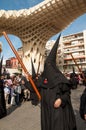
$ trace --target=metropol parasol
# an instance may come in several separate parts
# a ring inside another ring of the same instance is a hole
[[[23,50],[23,61],[25,65],[28,70],[30,69],[31,57],[33,61],[36,68],[35,68],[37,72],[37,67],[40,61],[40,64],[41,62],[40,68],[43,68],[44,59],[45,47],[46,42],[53,36],[57,34],[67,27],[69,25],[77,18],[85,13],[86,13],[86,0],[46,0],[33,7],[28,9],[14,10],[4,11],[6,10],[0,10],[0,36],[4,35],[3,34],[2,32],[4,31],[8,34],[12,34],[20,38],[22,42]],[[41,69],[40,70],[41,72]]]

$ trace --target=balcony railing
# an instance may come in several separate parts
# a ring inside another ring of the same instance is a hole
[[[75,56],[74,59],[85,59],[85,55],[80,56],[82,55],[77,55],[79,56]],[[63,59],[65,60],[72,60],[72,57],[70,56],[68,56]]]

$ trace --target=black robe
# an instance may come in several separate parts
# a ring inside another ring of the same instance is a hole
[[[70,76],[70,81],[72,85],[72,89],[76,89],[78,84],[79,84],[78,75],[75,73],[71,73]]]
[[[41,95],[41,130],[77,130],[76,126],[76,122],[74,112],[72,107],[70,94],[71,87],[70,83],[58,69],[57,70],[49,64],[47,67],[47,65],[45,66],[46,68],[44,72],[42,74],[37,82],[38,83],[35,83],[37,87],[40,91],[39,91]],[[61,106],[58,108],[54,108],[54,103],[57,98],[61,98],[62,102]],[[48,78],[48,82],[45,82],[45,79]]]
[[[36,105],[34,106],[38,105],[39,101],[38,97],[30,82],[31,81],[29,81],[24,77],[21,79],[24,80],[25,84],[25,86],[30,92],[30,99],[29,100],[31,101],[32,105]],[[36,86],[40,86],[36,84],[38,84],[36,79],[34,77],[33,81],[34,81]]]
[[[45,64],[45,68],[42,74],[37,82],[38,83],[35,83],[37,87],[40,91],[39,91],[41,95],[41,130],[77,130],[76,125],[75,115],[74,114],[73,107],[72,107],[70,94],[71,87],[70,83],[60,71],[54,65],[49,63],[50,64]],[[54,108],[54,104],[55,102],[59,97],[62,101],[62,103],[60,107],[58,108]],[[46,82],[45,80],[47,77],[48,81]]]
[[[30,98],[32,105],[37,106],[39,104],[39,100],[37,95],[30,82],[29,83],[28,88],[30,91]],[[38,86],[39,81],[38,83],[37,79],[35,79],[33,80],[39,92],[40,92],[40,88],[38,87],[39,85]]]
[[[84,117],[84,116],[86,113],[86,87],[82,94],[80,98],[80,106],[79,110],[81,118],[84,120],[85,120]]]
[[[3,88],[4,90],[3,86],[3,82],[4,81],[0,80],[0,119],[6,116],[7,115],[6,106],[4,95],[4,91]]]
[[[60,83],[56,86],[58,87],[51,88],[47,86],[50,84],[46,83],[42,83],[45,81],[41,82],[41,97],[42,95],[41,104],[41,130],[76,130],[76,123],[74,114],[73,109],[71,104],[70,93],[70,88],[69,84],[65,83]],[[60,98],[62,99],[62,103],[60,107],[58,108],[54,108],[54,103],[56,99],[57,99]]]
[[[56,54],[59,41],[60,37],[60,34],[50,53],[45,62],[44,66],[44,70],[39,79],[38,84],[37,82],[37,87],[39,88],[41,95],[41,130],[76,130],[76,123],[74,114],[73,109],[71,104],[70,93],[70,89],[71,89],[69,81],[67,80],[65,76],[61,73],[56,65]],[[61,106],[57,108],[54,107],[54,104],[56,100],[56,99],[60,98],[62,101]],[[46,79],[48,80],[45,80]]]

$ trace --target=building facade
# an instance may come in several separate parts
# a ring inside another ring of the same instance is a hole
[[[62,37],[62,41],[63,41],[61,45],[62,45],[63,58],[64,60],[63,67],[64,73],[65,71],[67,72],[71,72],[73,67],[75,68],[75,71],[79,72],[78,66],[82,71],[86,69],[86,29],[85,31],[74,34],[68,35],[69,36],[64,36]]]
[[[17,58],[13,57],[12,57],[7,60],[6,61],[6,68],[16,68],[17,70],[18,66],[18,62]]]
[[[21,65],[19,63],[18,59],[15,57],[10,57],[10,58],[6,60],[6,68],[21,69]],[[19,47],[17,51],[19,56],[22,60],[23,56],[23,51],[21,46],[20,49]]]
[[[65,73],[65,72],[68,73],[72,72],[73,67],[74,67],[76,72],[79,72],[78,66],[83,72],[86,68],[86,30],[82,31],[84,32],[80,32],[73,34],[71,34],[66,36],[62,36],[60,40],[59,46],[57,52],[57,65],[58,65],[60,70]],[[46,51],[48,54],[46,55],[48,55],[52,47],[55,42],[56,41],[50,41],[50,43],[49,41],[47,45],[46,43]]]

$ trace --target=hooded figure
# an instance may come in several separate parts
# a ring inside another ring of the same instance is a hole
[[[68,81],[62,73],[61,73],[56,65],[56,57],[58,45],[59,44],[60,34],[59,36],[51,51],[45,62],[44,66],[44,70],[42,74],[43,77],[46,78],[47,78],[48,82],[50,85],[48,85],[49,88],[53,88],[54,87],[59,83],[62,82],[60,83],[64,82],[62,83],[68,83]]]
[[[32,79],[35,79],[36,78],[36,74],[34,66],[32,61],[32,57],[31,59],[31,63],[32,69]]]
[[[61,36],[60,34],[50,53],[45,62],[44,66],[44,70],[41,76],[40,84],[41,94],[42,99],[41,100],[41,130],[76,130],[76,123],[74,114],[73,109],[71,104],[70,93],[70,84],[66,77],[62,74],[56,65],[56,55],[59,42],[60,36]]]
[[[75,72],[75,70],[73,66],[73,71],[70,75],[70,81],[72,85],[72,89],[76,89],[79,82],[78,80],[78,76]]]
[[[38,105],[39,101],[38,97],[36,93],[32,87],[31,86],[30,97],[32,105],[36,105],[34,106]],[[37,86],[37,75],[35,71],[35,69],[31,58],[32,71],[32,78],[34,81]]]
[[[4,93],[3,80],[1,78],[2,72],[2,68],[3,56],[0,63],[0,119],[6,116],[7,115],[6,106],[4,95]]]
[[[80,117],[84,120],[86,121],[86,88],[85,88],[80,97],[80,105],[79,109]]]

